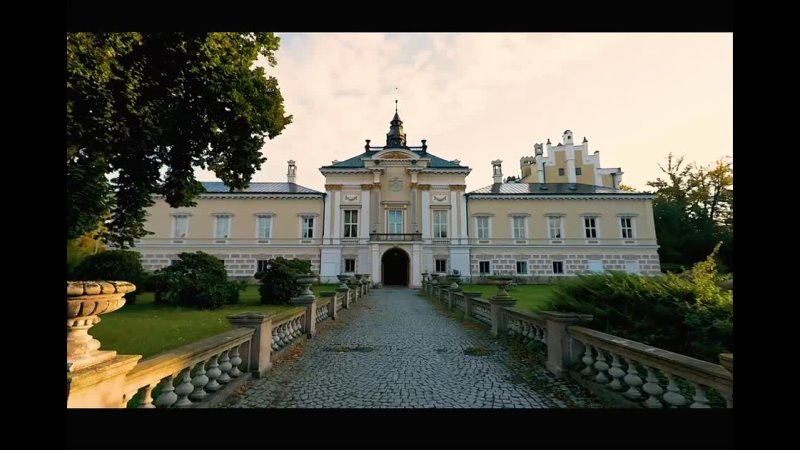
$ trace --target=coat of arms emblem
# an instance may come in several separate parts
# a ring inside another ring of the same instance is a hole
[[[390,191],[397,192],[401,191],[402,187],[402,181],[398,178],[396,177],[391,180],[390,179],[389,185]]]

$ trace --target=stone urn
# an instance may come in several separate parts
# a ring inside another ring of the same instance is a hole
[[[510,300],[511,297],[506,290],[510,284],[514,280],[514,276],[510,275],[496,275],[489,277],[498,289],[493,299],[504,300]]]
[[[351,276],[349,275],[339,274],[341,275],[336,275],[340,282],[340,286],[336,289],[340,289],[344,288],[345,290],[349,289],[347,283],[351,278]]]
[[[313,274],[301,274],[296,277],[296,281],[301,288],[301,291],[298,296],[299,297],[313,298],[314,294],[310,287],[314,282],[318,278]]]
[[[447,279],[449,283],[449,287],[451,291],[459,291],[460,289],[458,283],[459,282],[461,277],[459,274],[455,273],[454,274],[450,274],[446,276],[446,280]]]
[[[67,371],[72,372],[116,358],[116,351],[99,351],[101,344],[88,333],[89,329],[101,321],[99,315],[109,313],[119,309],[125,304],[124,295],[129,292],[133,292],[137,289],[132,283],[121,281],[68,281],[66,286],[67,290]]]
[[[425,283],[429,282],[429,273],[426,271],[421,274],[422,276],[422,282]]]

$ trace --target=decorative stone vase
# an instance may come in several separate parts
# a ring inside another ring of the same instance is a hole
[[[298,297],[308,297],[313,298],[314,294],[310,287],[317,278],[312,274],[301,274],[296,277],[296,282],[301,286],[301,291]]]
[[[348,289],[347,282],[351,279],[350,275],[339,274],[341,275],[336,275],[340,282],[340,286],[336,289],[342,289],[340,288]]]
[[[362,274],[354,274],[354,275],[356,279],[356,280],[360,282],[362,279],[364,275]]]
[[[457,274],[451,274],[446,276],[446,277],[450,284],[449,287],[451,291],[460,291],[460,289],[458,283],[460,280],[461,276]]]
[[[493,298],[495,299],[506,300],[511,299],[511,297],[506,290],[507,288],[514,279],[514,276],[510,275],[496,275],[489,277],[497,287],[498,291]]]
[[[421,274],[422,276],[422,281],[423,283],[427,283],[429,280],[429,273],[426,271]]]
[[[131,283],[123,281],[68,281],[66,286],[67,302],[67,371],[72,372],[116,358],[116,351],[99,351],[101,344],[88,333],[89,329],[101,321],[99,315],[109,313],[121,308],[125,303],[124,294],[135,291],[136,287]]]

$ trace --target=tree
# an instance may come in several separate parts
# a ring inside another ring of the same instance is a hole
[[[636,192],[638,191],[634,188],[628,185],[624,184],[621,183],[619,189],[626,192]]]
[[[718,242],[723,242],[719,252],[719,258],[729,270],[733,270],[733,230],[732,226],[733,186],[732,163],[720,160],[707,167],[694,164],[683,165],[684,158],[668,154],[666,167],[659,165],[660,169],[667,175],[666,179],[659,178],[646,184],[657,189],[653,205],[656,231],[660,247],[661,264],[689,265],[704,260]]]
[[[255,172],[265,160],[260,152],[266,136],[271,139],[280,134],[293,118],[285,113],[278,81],[253,63],[262,55],[270,66],[277,64],[274,55],[279,46],[279,38],[271,33],[67,33],[67,240],[81,236],[108,216],[106,240],[124,248],[150,232],[144,230],[145,208],[153,204],[152,194],[163,195],[171,207],[195,206],[194,199],[204,190],[194,176],[194,168],[210,169],[232,190],[246,188]]]

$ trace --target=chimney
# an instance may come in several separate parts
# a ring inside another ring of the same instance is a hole
[[[492,160],[493,170],[493,182],[494,184],[498,184],[502,183],[502,171],[501,167],[502,161],[500,160],[494,160],[493,162]]]
[[[292,184],[296,183],[296,173],[297,169],[294,160],[289,160],[288,163],[287,182]]]

